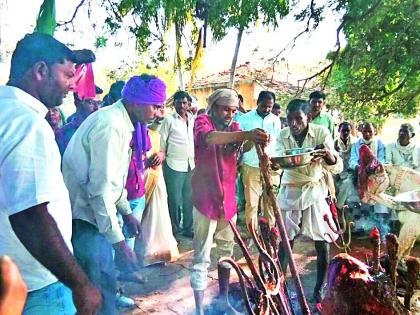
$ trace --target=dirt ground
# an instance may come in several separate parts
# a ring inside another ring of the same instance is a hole
[[[189,315],[194,315],[194,299],[189,280],[189,269],[192,258],[192,244],[191,239],[179,238],[179,247],[182,256],[177,262],[150,266],[138,271],[143,275],[147,276],[148,280],[147,284],[121,283],[125,294],[136,300],[137,308],[129,310],[120,310],[120,314],[151,314],[172,315],[176,314]],[[300,276],[307,298],[311,297],[316,275],[316,259],[314,246],[312,241],[300,238],[295,243],[294,254]],[[214,299],[218,292],[217,273],[215,264],[213,264],[209,274],[209,286],[205,293],[206,315],[222,314],[212,310]],[[364,261],[366,256],[370,256],[370,247],[367,239],[353,239],[351,255]],[[237,289],[230,297],[235,307],[246,314]],[[413,309],[413,314],[420,314],[420,292],[416,292],[416,296],[412,299]],[[244,261],[237,245],[235,245],[235,257],[242,265]],[[231,275],[231,286],[238,287],[236,275]],[[420,247],[418,243],[412,255],[420,257]],[[332,245],[331,250],[331,258],[340,251]],[[289,288],[294,288],[293,281],[288,279]],[[296,315],[301,314],[297,304],[295,308]],[[244,227],[241,227],[241,233],[245,234]]]

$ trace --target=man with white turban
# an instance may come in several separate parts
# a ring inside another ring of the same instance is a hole
[[[196,307],[196,314],[203,314],[203,303],[204,291],[207,286],[208,269],[211,262],[210,256],[213,240],[217,243],[215,257],[232,256],[234,241],[234,235],[229,225],[229,221],[235,222],[237,209],[235,194],[237,169],[237,155],[244,141],[250,141],[255,143],[266,144],[269,139],[269,135],[259,128],[248,131],[241,131],[237,123],[232,121],[239,105],[238,93],[231,89],[218,89],[208,99],[207,114],[198,116],[195,122],[194,131],[195,157],[196,167],[192,179],[194,236],[193,241],[194,255],[191,276],[191,285],[194,291]],[[228,289],[230,269],[220,264],[218,267],[220,292],[217,307],[229,314],[235,314],[236,310],[228,303]]]

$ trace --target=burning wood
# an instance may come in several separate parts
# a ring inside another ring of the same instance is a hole
[[[251,273],[252,278],[249,278],[241,267],[231,258],[222,258],[220,262],[230,263],[238,275],[242,293],[248,313],[255,315],[257,314],[290,315],[294,314],[292,306],[285,287],[285,277],[280,267],[277,257],[273,258],[268,252],[276,254],[276,248],[272,247],[271,243],[265,241],[261,234],[257,235],[252,221],[249,228],[255,244],[259,252],[258,263],[258,268],[255,264],[248,248],[236,226],[232,223],[230,223],[238,243],[244,255],[246,261]],[[248,292],[258,292],[252,296]],[[263,221],[262,228],[266,228]]]

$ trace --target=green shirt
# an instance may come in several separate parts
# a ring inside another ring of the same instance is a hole
[[[318,116],[311,121],[311,123],[322,126],[326,127],[330,132],[332,137],[334,138],[335,128],[334,122],[332,117],[331,115],[327,113],[321,112]]]
[[[127,198],[126,182],[131,156],[130,144],[134,128],[129,116],[121,100],[112,105],[104,108],[90,115],[77,130],[67,147],[63,157],[62,171],[65,183],[69,191],[72,209],[73,219],[80,219],[88,222],[97,227],[100,233],[104,235],[111,244],[125,240],[117,216],[117,211],[124,216],[132,212]]]

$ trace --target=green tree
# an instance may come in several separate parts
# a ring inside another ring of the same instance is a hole
[[[215,39],[219,40],[226,36],[227,32],[230,28],[236,28],[238,32],[231,68],[230,83],[230,87],[234,88],[234,80],[236,65],[243,33],[247,29],[256,25],[257,21],[262,20],[263,25],[274,29],[278,27],[279,19],[287,15],[289,11],[289,0],[278,0],[274,1],[270,0],[213,0],[208,7],[208,22]]]
[[[167,42],[168,33],[173,27],[175,30],[175,49],[174,68],[178,71],[181,90],[184,88],[182,73],[183,60],[182,47],[182,36],[186,26],[192,19],[195,8],[195,1],[189,0],[168,0],[164,1],[152,0],[148,1],[136,0],[121,0],[116,2],[108,1],[108,8],[110,14],[105,21],[111,34],[115,34],[118,29],[123,25],[124,20],[130,19],[128,27],[129,32],[135,37],[137,46],[140,53],[148,52],[152,63],[156,65],[168,61],[167,53],[168,49]],[[158,43],[158,49],[151,48]]]
[[[347,41],[347,45],[339,55],[329,85],[337,101],[336,106],[349,118],[356,118],[360,120],[370,119],[380,123],[389,115],[398,113],[408,116],[413,116],[419,112],[420,76],[420,66],[418,59],[420,52],[420,32],[419,15],[420,3],[416,0],[406,0],[380,1],[374,9],[375,4],[370,4],[366,1],[349,1],[344,19],[349,21],[343,28]],[[372,13],[366,14],[373,7]]]
[[[176,78],[175,74],[169,62],[164,62],[159,65],[154,67],[150,67],[145,61],[140,58],[140,59],[113,70],[108,71],[106,75],[110,84],[118,80],[127,80],[134,75],[138,75],[144,73],[155,75],[159,77],[166,83],[167,87],[167,93],[168,97],[172,95],[175,91],[176,83],[175,85]]]
[[[242,32],[255,24],[260,18],[263,24],[274,28],[278,26],[279,19],[287,14],[289,9],[289,0],[201,0],[197,1],[187,0],[150,0],[146,1],[138,0],[122,0],[117,2],[109,2],[110,15],[105,21],[112,35],[122,26],[125,17],[130,17],[132,22],[128,30],[136,37],[138,51],[151,53],[153,63],[158,64],[164,62],[168,57],[167,33],[173,27],[175,31],[176,51],[175,62],[176,68],[180,69],[183,63],[182,46],[182,37],[187,41],[187,45],[192,46],[197,42],[197,24],[201,20],[206,31],[208,26],[212,33],[213,38],[217,41],[225,37],[230,28],[237,28],[239,33],[233,64],[236,64]],[[158,47],[155,52],[150,52],[154,43],[159,43]],[[189,58],[190,63],[193,58]]]
[[[374,121],[380,124],[389,116],[393,114],[401,114],[405,116],[413,116],[419,112],[420,76],[420,66],[418,59],[420,52],[420,22],[420,2],[416,0],[378,0],[374,1],[356,0],[331,0],[322,7],[315,7],[311,0],[312,7],[304,10],[297,18],[303,19],[314,20],[313,28],[317,26],[327,6],[342,14],[341,24],[337,29],[337,41],[336,50],[329,53],[327,57],[328,62],[323,69],[308,78],[301,80],[304,87],[311,79],[318,79],[321,87],[330,91],[329,104],[343,112],[346,119],[357,121],[366,120]],[[345,46],[340,40],[340,32],[344,34],[346,41]],[[310,30],[308,21],[308,27],[306,31]]]

